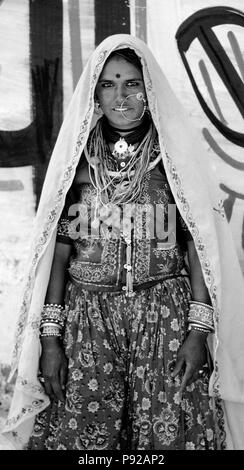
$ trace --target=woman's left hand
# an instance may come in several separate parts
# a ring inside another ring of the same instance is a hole
[[[172,374],[173,379],[178,374],[184,366],[184,373],[180,389],[180,393],[181,395],[186,386],[190,384],[199,378],[199,372],[207,361],[207,357],[206,342],[207,334],[203,333],[196,330],[191,330],[191,331],[178,352],[177,361]]]

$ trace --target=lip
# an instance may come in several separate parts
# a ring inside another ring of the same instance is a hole
[[[117,107],[113,108],[113,111],[121,111],[119,112],[123,111],[122,112],[130,110],[132,108],[126,108]]]

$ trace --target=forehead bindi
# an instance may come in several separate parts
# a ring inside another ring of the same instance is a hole
[[[122,58],[113,58],[109,61],[108,61],[103,70],[101,74],[100,80],[107,80],[120,79],[124,80],[133,78],[134,79],[142,79],[142,75],[138,68],[136,67],[131,63],[127,61]]]

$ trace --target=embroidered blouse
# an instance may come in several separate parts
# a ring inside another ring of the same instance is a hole
[[[106,291],[115,291],[126,290],[126,279],[130,270],[133,281],[133,290],[154,284],[160,280],[181,275],[184,265],[184,251],[187,240],[191,239],[191,235],[176,208],[174,200],[161,163],[145,175],[139,197],[131,206],[128,213],[128,208],[115,206],[107,209],[102,208],[99,215],[99,219],[95,219],[96,191],[90,182],[81,185],[78,200],[75,206],[70,205],[74,201],[68,193],[65,206],[58,225],[57,241],[72,244],[73,250],[68,269],[71,281],[89,290]],[[128,243],[131,250],[131,264],[128,266]]]

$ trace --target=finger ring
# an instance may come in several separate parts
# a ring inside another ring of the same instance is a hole
[[[43,377],[39,377],[39,381],[43,383],[45,382],[45,379]]]

